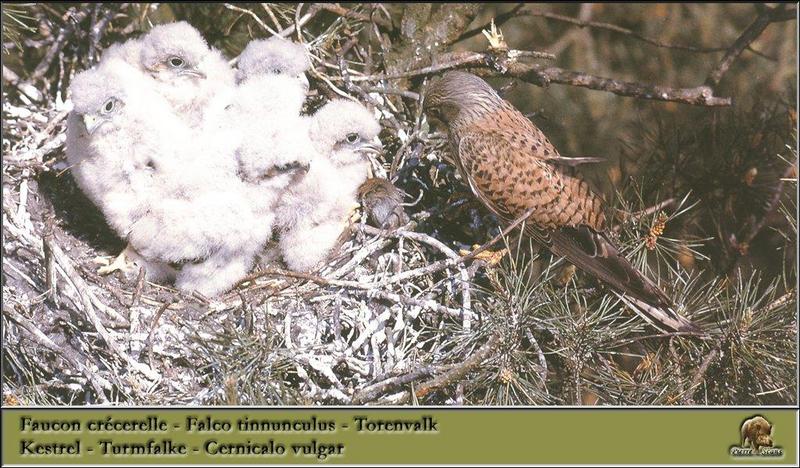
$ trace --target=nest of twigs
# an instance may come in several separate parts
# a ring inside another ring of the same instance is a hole
[[[67,111],[66,90],[72,75],[92,65],[106,46],[146,30],[159,11],[155,7],[129,4],[20,7],[20,24],[28,26],[6,43],[28,73],[20,75],[3,66],[3,391],[6,404],[127,404],[131,405],[304,404],[595,404],[786,403],[796,401],[795,269],[774,278],[718,278],[703,271],[702,240],[679,218],[697,203],[685,191],[655,203],[628,192],[615,229],[625,253],[651,277],[658,278],[693,321],[706,326],[714,339],[702,342],[655,334],[603,288],[525,244],[508,229],[501,232],[493,218],[470,197],[445,158],[445,137],[431,132],[421,112],[419,96],[439,54],[463,34],[479,10],[474,5],[416,6],[401,14],[421,17],[418,29],[398,17],[396,9],[375,4],[344,7],[316,4],[300,9],[287,5],[218,5],[204,9],[174,4],[175,16],[196,23],[205,21],[204,36],[234,59],[250,38],[280,34],[308,44],[313,64],[308,111],[334,96],[360,100],[380,114],[385,154],[377,170],[405,192],[410,224],[392,232],[354,223],[350,237],[324,268],[309,274],[289,272],[267,254],[251,274],[223,296],[208,299],[120,274],[98,276],[95,258],[116,256],[125,246],[73,182],[63,152]],[[539,77],[536,66],[520,69],[518,56],[532,59],[537,53],[519,54],[499,43],[485,53],[451,52],[456,67],[477,66],[485,72]],[[796,246],[796,197],[793,206],[777,212],[794,231],[786,233],[786,246]],[[501,260],[488,249],[513,251]],[[460,249],[483,244],[469,255]]]
[[[436,337],[445,323],[469,334],[474,318],[470,302],[471,272],[453,249],[435,238],[412,229],[431,215],[423,213],[410,225],[390,233],[361,224],[352,227],[354,234],[321,272],[299,274],[281,269],[279,263],[266,261],[230,292],[211,300],[121,274],[98,276],[96,258],[116,255],[125,245],[106,224],[101,213],[82,194],[70,176],[63,153],[68,104],[45,97],[50,89],[62,90],[80,67],[70,63],[70,52],[88,67],[103,48],[92,28],[85,30],[83,22],[109,27],[124,11],[108,11],[99,21],[90,9],[68,11],[76,25],[52,39],[53,56],[43,92],[21,82],[3,94],[3,302],[4,330],[6,372],[24,374],[8,380],[33,384],[22,388],[4,383],[4,392],[27,403],[224,404],[280,404],[397,402],[406,398],[404,385],[413,381],[423,382],[452,363],[452,359],[431,359]],[[418,113],[418,108],[396,109],[399,104],[343,80],[352,68],[363,74],[364,61],[343,58],[342,47],[357,34],[360,22],[342,18],[331,22],[323,31],[296,36],[308,42],[315,62],[309,108],[336,94],[365,99],[385,114],[383,136],[397,158],[407,153],[418,160],[422,149],[418,118],[398,121],[400,111]],[[383,161],[385,174],[392,170],[392,158]]]

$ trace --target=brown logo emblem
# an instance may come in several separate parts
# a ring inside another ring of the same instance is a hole
[[[731,447],[730,452],[731,456],[760,456],[779,457],[783,455],[783,450],[779,447],[774,447],[773,437],[772,436],[773,426],[767,419],[760,415],[756,415],[744,421],[741,426],[741,434],[740,445]]]

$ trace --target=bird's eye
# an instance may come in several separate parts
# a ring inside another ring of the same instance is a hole
[[[274,74],[278,75],[282,74],[282,70],[277,68],[276,68],[272,70]]]
[[[108,100],[103,104],[102,109],[103,113],[109,113],[113,111],[116,105],[116,102],[113,98]]]
[[[169,58],[168,62],[170,66],[177,68],[181,67],[183,66],[185,62],[182,58],[175,56],[170,58]]]
[[[347,143],[353,144],[359,141],[361,139],[360,138],[359,134],[355,133],[351,133],[346,136]]]

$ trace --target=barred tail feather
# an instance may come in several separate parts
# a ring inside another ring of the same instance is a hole
[[[622,301],[653,326],[663,332],[679,332],[702,336],[707,334],[691,321],[673,311],[666,309],[657,307],[635,298],[621,293],[614,292]]]
[[[634,302],[633,309],[659,329],[700,333],[700,329],[685,318],[675,313],[670,300],[659,287],[640,272],[620,253],[606,235],[582,224],[575,227],[562,227],[550,233],[550,245],[553,252],[564,257],[578,268],[590,274],[608,285],[625,300]]]

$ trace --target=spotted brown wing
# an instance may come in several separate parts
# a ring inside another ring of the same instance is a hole
[[[458,144],[459,169],[475,195],[506,224],[534,209],[527,221],[525,232],[577,267],[607,284],[619,293],[633,297],[648,307],[635,309],[648,320],[664,328],[681,331],[696,331],[698,327],[672,311],[669,299],[657,286],[638,271],[622,255],[602,230],[605,222],[601,201],[582,180],[563,174],[541,158],[541,146],[532,145],[529,141],[503,130],[490,132],[478,130],[462,136]]]

